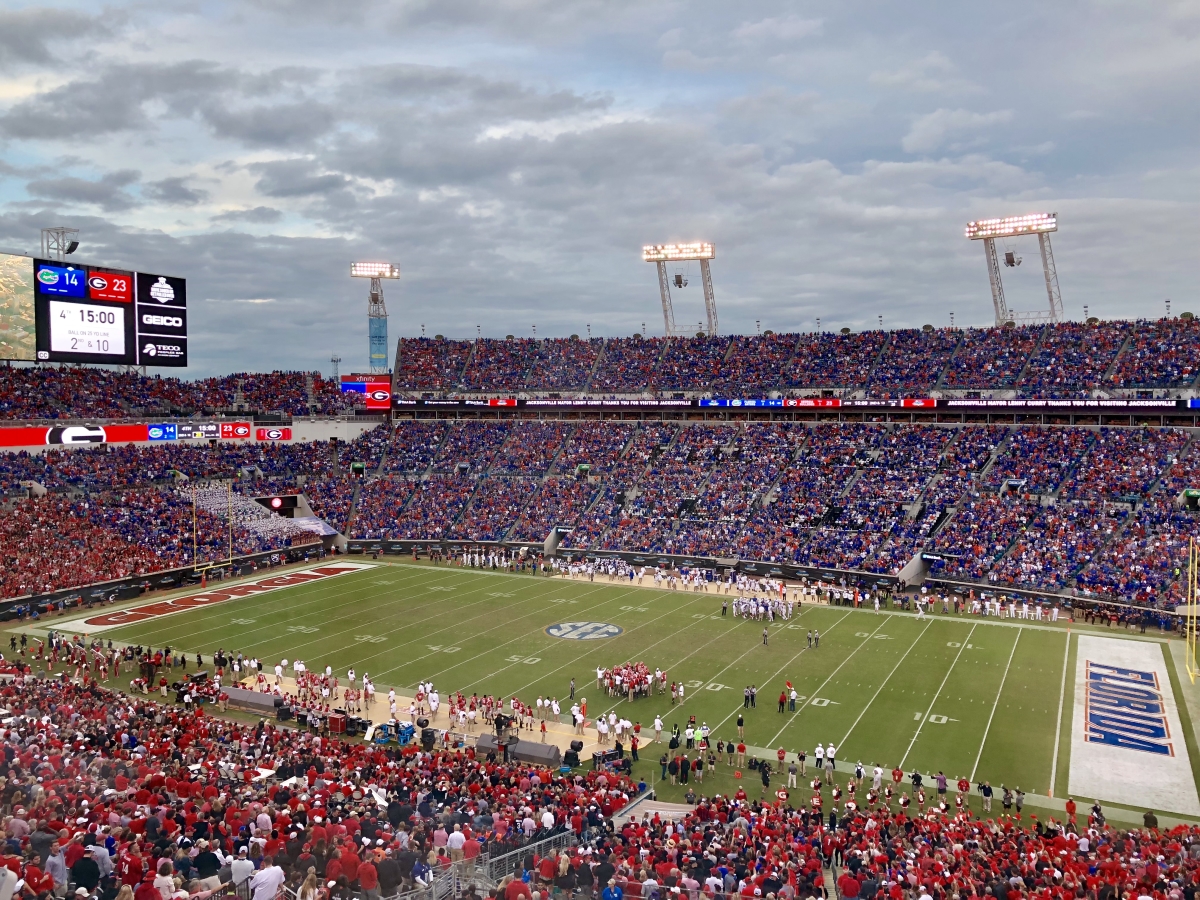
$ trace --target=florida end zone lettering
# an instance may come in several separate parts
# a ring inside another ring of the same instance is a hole
[[[1089,660],[1086,664],[1086,742],[1105,744],[1158,755],[1175,756],[1166,711],[1157,673],[1095,663]]]

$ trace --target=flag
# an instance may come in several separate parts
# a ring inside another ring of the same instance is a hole
[[[789,679],[789,681],[786,681],[786,688],[790,690],[793,688],[792,684]]]

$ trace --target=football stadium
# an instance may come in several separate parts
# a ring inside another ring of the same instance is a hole
[[[1140,225],[1103,218],[1049,162],[1045,182],[1001,189],[1014,171],[988,167],[989,192],[941,204],[876,186],[871,213],[852,225],[823,209],[821,248],[868,275],[854,229],[870,218],[920,230],[924,259],[972,252],[968,293],[938,267],[887,263],[893,291],[866,305],[854,279],[815,268],[770,297],[746,273],[797,267],[732,208],[774,205],[751,191],[697,215],[670,189],[624,221],[668,242],[629,244],[605,286],[619,315],[561,296],[559,279],[602,280],[617,250],[552,214],[532,229],[500,204],[466,202],[449,218],[385,222],[397,183],[362,121],[333,110],[389,94],[406,98],[413,128],[466,133],[454,103],[513,105],[507,125],[482,123],[470,146],[521,144],[530,155],[495,182],[539,192],[564,158],[579,176],[565,192],[595,204],[624,177],[572,140],[645,122],[606,94],[562,95],[429,61],[494,52],[530,83],[545,78],[578,10],[558,10],[537,67],[517,52],[536,27],[524,12],[422,12],[382,3],[379,25],[433,44],[368,52],[369,82],[339,83],[323,111],[237,106],[248,98],[320,96],[304,53],[252,76],[198,60],[166,66],[136,54],[162,43],[129,29],[129,57],[102,56],[89,83],[35,79],[57,54],[27,29],[45,20],[80,41],[55,6],[1,13],[0,120],[0,180],[24,178],[23,194],[0,194],[0,832],[0,900],[854,900],[1192,900],[1200,883],[1200,550],[1200,331],[1195,298],[1119,297],[1127,265],[1146,295],[1178,282],[1111,248]],[[783,42],[838,41],[831,19],[780,14],[720,31],[724,49],[676,28],[653,44],[675,82],[666,108],[742,53],[783,67]],[[917,117],[899,145],[952,182],[986,161],[985,133],[1019,125],[1009,109],[977,114],[961,107]],[[129,160],[208,153],[187,179],[113,168],[89,181],[77,156],[38,157],[43,141],[74,151],[66,122],[93,115],[95,135],[173,122]],[[207,10],[147,26],[150,37],[190,33],[214,59],[266,21],[289,33],[313,19],[335,39],[346,25],[304,5],[246,12],[216,41]],[[908,67],[871,74],[874,88],[971,98],[984,90],[936,51]],[[495,180],[485,160],[445,146],[439,175],[404,201],[417,210],[463,200],[468,182]],[[749,139],[781,110],[824,116],[820,92],[790,98],[767,88],[771,112],[745,99],[716,102],[711,114]],[[331,319],[307,319],[304,305],[335,282],[354,300]],[[1059,118],[1108,135],[1101,114],[1078,109]],[[233,162],[199,143],[229,139],[248,151]],[[351,207],[380,230],[329,224]],[[129,23],[113,20],[87,40],[107,41]],[[421,241],[453,247],[454,270]],[[771,147],[806,145],[800,125]],[[802,282],[832,304],[808,307]],[[752,154],[730,136],[721,152]]]

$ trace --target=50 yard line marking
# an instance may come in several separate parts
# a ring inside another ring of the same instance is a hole
[[[997,692],[996,697],[985,728],[978,753],[968,780],[974,782],[976,772],[984,750],[990,729],[1011,665],[1015,650],[1024,630],[1018,630],[1016,639],[1012,648]]]
[[[1052,767],[1049,790],[1052,797],[1055,789],[1057,768],[1059,754],[1061,731],[1062,711],[1064,702],[1065,686],[1069,659],[1070,637],[1070,630],[1068,627],[1065,645],[1064,658],[1056,720],[1055,737],[1052,760]]]
[[[902,769],[907,758],[932,710],[940,693],[962,654],[976,626],[973,624],[971,629],[961,643],[955,658],[943,679],[916,731],[898,767]]]

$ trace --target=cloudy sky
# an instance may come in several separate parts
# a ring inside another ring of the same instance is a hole
[[[266,0],[28,4],[9,1],[0,12],[0,250],[33,251],[41,227],[63,224],[81,229],[80,259],[188,277],[193,374],[328,366],[335,351],[345,372],[366,365],[366,284],[347,277],[351,259],[385,259],[404,273],[387,291],[391,339],[401,335],[518,336],[612,335],[663,330],[655,277],[638,253],[642,243],[706,238],[718,245],[713,274],[722,332],[854,327],[941,325],[987,324],[992,314],[982,247],[962,237],[970,218],[1057,210],[1062,228],[1054,244],[1067,316],[1150,317],[1196,307],[1200,185],[1200,2],[923,3],[665,2],[658,0]],[[1032,309],[1046,302],[1034,242],[1013,245],[1028,261],[1006,281],[1011,306]],[[700,321],[702,301],[697,278],[675,297],[677,323]]]

